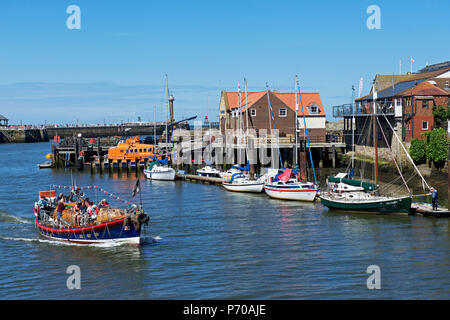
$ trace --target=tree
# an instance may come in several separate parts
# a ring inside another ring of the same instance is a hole
[[[409,150],[410,155],[414,162],[418,165],[422,164],[426,162],[426,141],[422,139],[423,140],[413,138],[412,140],[411,138],[411,144]]]
[[[448,142],[447,135],[446,131],[442,128],[439,128],[422,134],[427,137],[426,148],[426,158],[432,161],[437,169],[441,169],[445,164],[448,159]]]
[[[434,106],[433,109],[434,123],[434,127],[437,128],[442,128],[447,129],[447,123],[449,119],[450,121],[450,111],[448,107],[444,106]]]

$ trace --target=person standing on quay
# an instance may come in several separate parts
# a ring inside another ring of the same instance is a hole
[[[432,187],[430,188],[432,199],[432,206],[434,211],[438,210],[438,194],[437,190]]]

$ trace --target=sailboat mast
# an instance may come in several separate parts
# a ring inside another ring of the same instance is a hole
[[[169,113],[168,115],[169,107],[169,94],[168,81],[168,77],[166,74],[166,104],[167,102],[166,109],[166,149],[165,154],[166,152],[166,158],[168,154],[168,129]]]
[[[378,157],[377,138],[377,120],[376,122],[377,117],[376,104],[375,100],[375,96],[374,94],[373,103],[373,140],[375,156],[375,182],[378,186]]]
[[[154,145],[153,150],[155,154],[156,147],[155,149],[156,145],[156,105],[154,105],[154,134],[153,141]]]
[[[297,147],[298,140],[297,142],[298,136],[298,122],[297,118],[299,106],[298,107],[297,94],[298,93],[294,92],[295,100],[295,117],[294,115],[295,127],[294,125],[295,131],[295,168],[298,168],[298,145]],[[295,77],[295,86],[297,83],[297,74]]]
[[[245,78],[244,79],[245,101],[246,109],[246,142],[247,156],[247,160],[249,164],[250,170],[250,179],[252,179],[253,181],[254,175],[254,171],[255,173],[253,161],[250,161],[249,150],[248,128],[249,117],[248,116],[248,108],[249,110],[248,101],[247,82]]]
[[[355,154],[354,137],[354,133],[355,129],[354,126],[356,125],[354,112],[355,106],[355,89],[353,85],[352,88],[352,121],[351,125],[352,131],[352,160],[351,158],[352,171],[354,168],[354,158]]]
[[[297,87],[300,101],[300,105],[302,110],[304,125],[304,130],[306,135],[306,139],[308,147],[310,158],[312,170],[313,171],[314,183],[315,184],[317,185],[317,181],[315,171],[312,155],[311,148],[310,144],[309,137],[307,130],[306,120],[305,113],[303,106],[302,101],[300,90],[300,87],[298,83],[298,79],[296,79]]]

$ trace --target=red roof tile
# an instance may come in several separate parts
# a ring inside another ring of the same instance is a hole
[[[433,84],[428,81],[424,81],[416,86],[410,88],[400,93],[400,95],[405,96],[415,96],[419,95],[428,96],[446,96],[450,95],[448,92],[440,88]]]
[[[319,110],[319,114],[314,114],[314,116],[325,116],[325,113],[319,93],[302,93],[301,95],[303,108],[305,111],[305,116],[310,116],[309,112],[308,107],[314,104],[318,106]],[[281,100],[282,102],[292,110],[295,111],[295,94],[297,97],[297,101],[299,106],[298,117],[303,115],[299,97],[299,93],[283,93],[271,91],[271,93]],[[241,102],[239,105],[239,96],[238,92],[226,92],[226,96],[228,101],[229,108],[232,109],[238,108],[240,106],[245,106],[245,93],[241,91]],[[258,92],[248,92],[248,107],[250,107],[264,96],[266,95],[267,91],[260,91]],[[247,109],[243,107],[242,112]]]

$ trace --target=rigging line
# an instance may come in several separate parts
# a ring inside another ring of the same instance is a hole
[[[365,119],[362,130],[360,131],[362,132],[366,132],[366,129],[368,117],[365,117]],[[356,144],[360,145],[362,138],[365,136],[361,134],[359,134],[358,140]],[[349,163],[346,169],[347,173],[349,170],[350,165],[351,167],[351,163]],[[355,153],[356,151],[353,147],[353,151],[351,152]],[[356,126],[356,122],[355,120],[355,124]],[[361,174],[360,175],[361,177]]]
[[[398,166],[397,162],[389,144],[385,135],[378,117],[376,119],[383,137],[390,153],[397,169],[406,187],[409,193],[411,193],[411,192]]]
[[[273,125],[273,128],[272,125],[269,120],[271,134],[271,144],[272,142],[272,128],[275,129],[275,125],[274,118],[273,109],[270,100],[270,91],[268,83],[266,83],[267,90],[267,94],[268,104],[269,111]],[[276,140],[278,151],[279,156],[280,160],[280,165],[283,170],[284,168],[279,145],[278,136],[277,134]],[[273,159],[273,154],[272,157]]]
[[[402,142],[399,138],[397,134],[387,119],[386,115],[382,112],[381,112],[384,117],[386,120],[390,128],[394,134],[398,141],[398,142],[402,148],[405,152],[408,159],[412,164],[414,168],[417,172],[421,178],[423,182],[424,182],[428,189],[432,189],[430,187],[422,175],[412,159],[409,154],[409,153],[404,146]]]
[[[307,131],[306,120],[303,106],[302,101],[298,79],[296,79],[297,89],[298,87],[299,98],[303,116],[304,124],[304,132],[305,130],[307,140],[310,158],[311,162],[311,166],[313,170],[314,182],[316,185],[317,183],[317,181],[314,166],[313,161],[310,144],[308,132]]]

